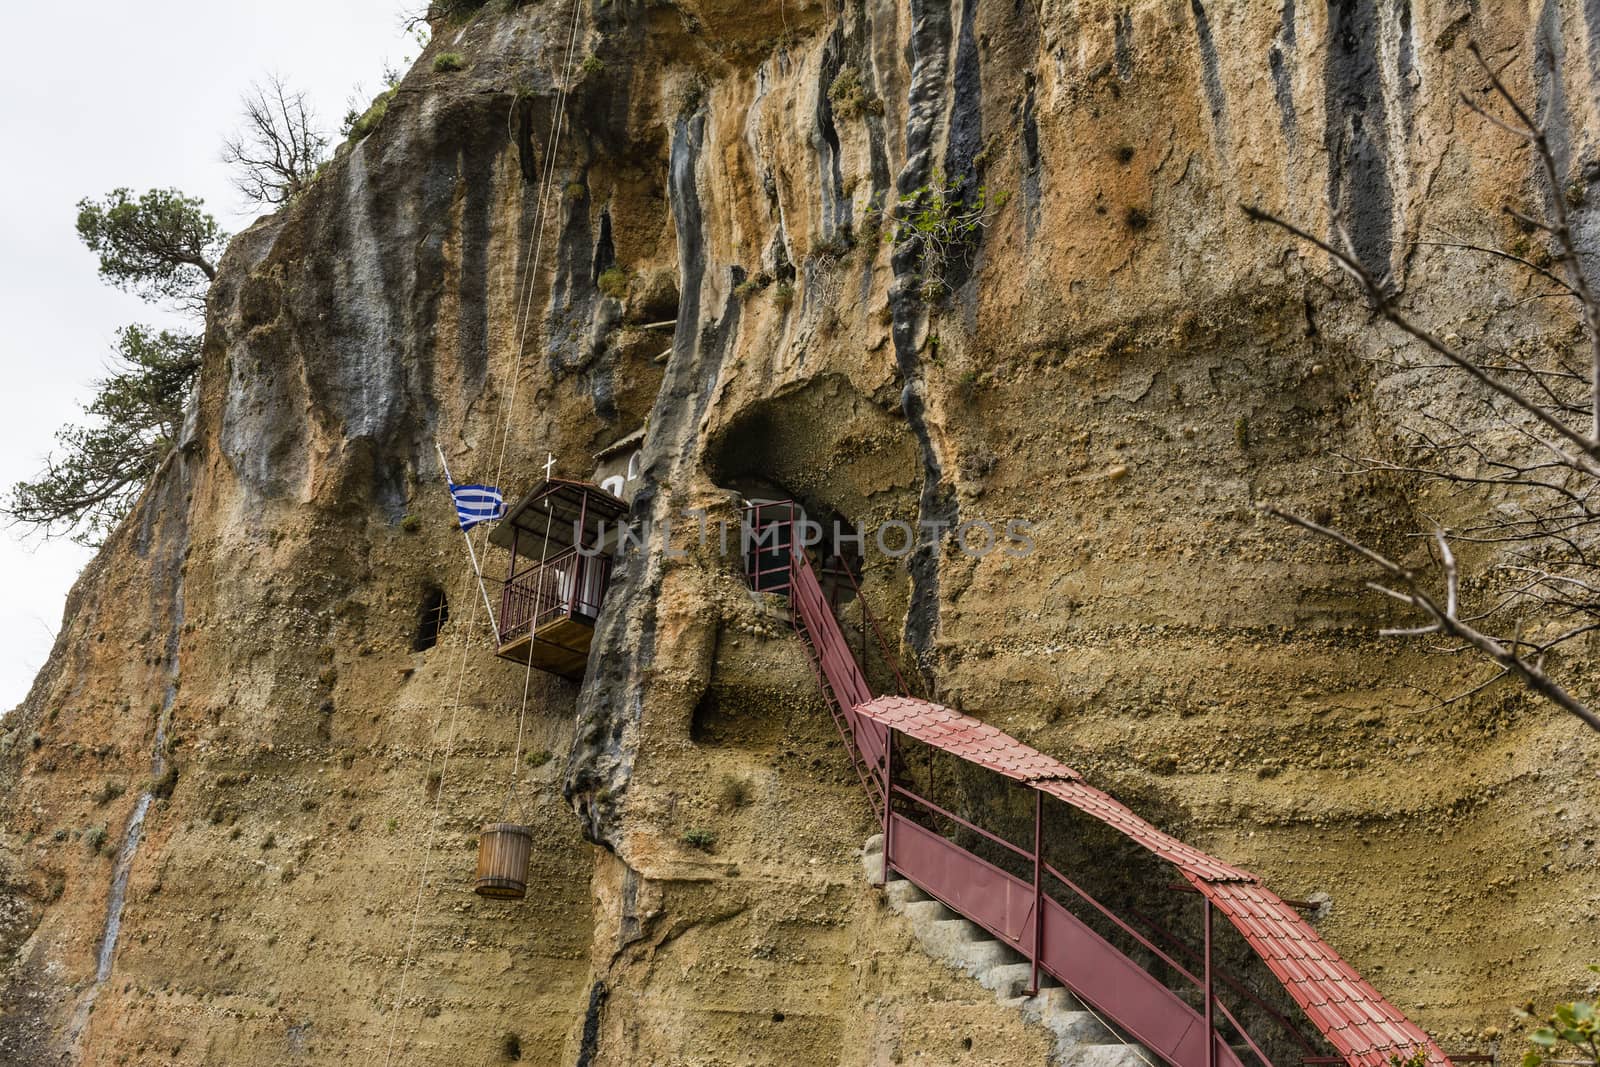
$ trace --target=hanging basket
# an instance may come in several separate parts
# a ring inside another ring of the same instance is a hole
[[[475,892],[486,897],[501,899],[521,899],[525,896],[532,837],[530,827],[512,823],[492,823],[484,825],[480,834]]]

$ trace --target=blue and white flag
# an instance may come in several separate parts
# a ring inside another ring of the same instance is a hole
[[[451,483],[450,489],[456,508],[460,525],[463,530],[469,530],[480,523],[497,520],[505,514],[506,508],[501,492],[496,488],[477,484],[459,485]]]

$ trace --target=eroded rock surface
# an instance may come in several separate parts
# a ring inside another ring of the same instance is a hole
[[[1394,410],[1452,388],[1434,373],[1394,369],[1399,342],[1326,284],[1327,265],[1244,221],[1238,202],[1262,203],[1321,231],[1340,207],[1364,263],[1391,276],[1427,319],[1463,336],[1570,337],[1572,320],[1512,275],[1435,240],[1512,241],[1503,198],[1538,196],[1527,155],[1457,105],[1482,87],[1464,45],[1476,39],[1539,111],[1574,178],[1593,160],[1597,39],[1587,19],[1505,5],[1130,3],[654,1],[583,4],[561,148],[548,160],[572,7],[547,0],[444,24],[370,136],[346,148],[302,199],[235,239],[213,293],[199,400],[188,440],[73,591],[55,653],[0,740],[0,1062],[113,1064],[494,1063],[515,1034],[524,1063],[1044,1063],[1049,1039],[913,949],[856,874],[869,819],[797,641],[742,589],[735,559],[683,532],[685,508],[731,520],[740,492],[776,488],[847,522],[1030,522],[1034,551],[970,559],[942,544],[868,570],[866,598],[899,636],[925,690],[1062,758],[1163,827],[1261,874],[1285,896],[1331,895],[1323,936],[1452,1051],[1525,1000],[1573,993],[1595,941],[1596,744],[1562,717],[1508,689],[1442,708],[1430,692],[1466,687],[1467,667],[1373,637],[1384,618],[1343,560],[1257,517],[1258,500],[1329,510],[1347,528],[1403,546],[1395,486],[1331,474],[1328,451],[1382,451]],[[528,488],[550,450],[567,476],[589,477],[592,452],[645,428],[634,518],[681,529],[621,560],[582,688],[493,659],[434,451],[437,439],[458,476]],[[953,178],[1006,199],[938,286],[880,218],[903,194]],[[506,811],[537,828],[529,900],[508,906],[470,894],[476,828]],[[439,644],[418,651],[419,613],[443,591],[450,617]],[[140,804],[147,808],[118,907],[116,860]],[[434,73],[434,50],[465,55],[465,71]],[[112,916],[120,927],[107,972],[98,967]]]

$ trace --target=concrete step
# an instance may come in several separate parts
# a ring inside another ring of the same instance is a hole
[[[1137,1044],[1078,1044],[1067,1050],[1062,1050],[1059,1045],[1054,1062],[1059,1067],[1153,1067],[1160,1067],[1159,1059]]]
[[[920,890],[907,879],[895,879],[884,888],[889,907],[909,920],[914,935],[927,954],[969,975],[994,994],[998,1002],[1019,1011],[1027,1023],[1047,1027],[1054,1037],[1051,1064],[1057,1067],[1151,1067],[1159,1062],[1155,1056],[1136,1044],[1125,1043],[1077,998],[1041,971],[1041,990],[1034,996],[1025,996],[1033,967],[1014,949]],[[882,837],[876,834],[866,842],[862,855],[863,868],[870,882],[881,877]]]
[[[985,972],[1017,963],[1021,957],[1014,950],[998,941],[991,940],[972,940],[957,942],[949,956],[941,956],[981,982]],[[973,931],[978,931],[968,923]]]
[[[1024,997],[1031,982],[1033,967],[1027,962],[1001,964],[991,968],[977,975],[980,985],[995,992],[997,999],[1008,1001]]]
[[[929,900],[928,896],[910,881],[903,879],[898,879],[889,882],[884,888],[886,896],[892,909],[897,912],[903,912],[907,905],[914,903]]]
[[[1084,1045],[1120,1044],[1119,1039],[1091,1011],[1080,1010],[1059,1010],[1040,1012],[1039,1023],[1045,1026],[1056,1036],[1058,1050],[1066,1047]]]
[[[1036,997],[1030,998],[1029,1010],[1040,1014],[1053,1013],[1082,1012],[1086,1010],[1084,1006],[1070,991],[1051,980],[1046,978],[1043,982],[1043,986]]]
[[[964,961],[969,954],[969,946],[975,944],[978,936],[977,928],[964,919],[955,918],[930,922],[913,924],[913,933],[923,948],[929,955],[954,967],[972,972]]]
[[[901,910],[904,915],[917,923],[930,923],[959,918],[940,901],[932,899],[907,903]]]
[[[864,851],[861,858],[862,870],[868,882],[875,885],[882,881],[883,873],[883,855],[880,848],[878,852]]]

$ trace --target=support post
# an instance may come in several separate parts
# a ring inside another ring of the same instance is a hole
[[[583,546],[583,540],[586,530],[587,491],[580,497],[580,513],[574,539],[574,555],[567,610],[566,614],[570,618],[574,614],[578,598],[579,588],[585,566],[585,557],[579,549]]]
[[[1204,992],[1204,1015],[1206,1027],[1206,1039],[1205,1062],[1206,1067],[1216,1067],[1216,1035],[1213,1023],[1214,1013],[1213,958],[1213,908],[1209,897],[1203,897],[1203,930],[1204,952],[1203,974]]]
[[[1033,907],[1034,927],[1033,950],[1031,954],[1031,972],[1028,996],[1036,996],[1039,991],[1040,958],[1042,951],[1043,922],[1042,863],[1042,837],[1043,793],[1035,788],[1034,866],[1033,877],[1034,899]]]
[[[883,833],[883,859],[881,879],[881,885],[886,887],[889,880],[893,818],[892,803],[894,783],[895,730],[888,727],[885,752],[884,794],[883,813],[884,824]]]
[[[868,661],[867,648],[867,634],[868,616],[864,597],[857,588],[858,603],[861,615],[860,628],[860,662],[864,671]],[[841,553],[840,560],[844,563]]]
[[[490,625],[495,635],[498,646],[500,637],[499,626],[486,589],[476,553],[469,531],[463,528],[462,533],[467,545],[475,577],[478,582]],[[451,490],[454,485],[442,448],[435,440],[436,451],[439,456],[447,482],[447,491]],[[452,512],[455,508],[454,495],[451,491]]]
[[[507,624],[512,626],[516,625],[514,616],[511,609],[516,600],[517,595],[514,583],[517,573],[518,547],[518,536],[519,530],[513,527],[512,531],[510,555],[510,562],[507,581],[502,585],[501,596],[501,612],[500,616],[502,620],[511,619]]]

